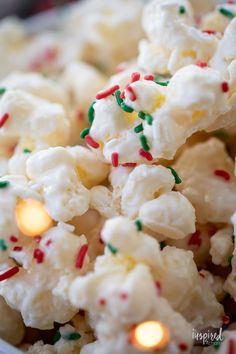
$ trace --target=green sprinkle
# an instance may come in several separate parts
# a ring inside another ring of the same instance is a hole
[[[88,128],[83,129],[80,133],[80,138],[84,139],[86,135],[87,136],[89,133],[90,129]]]
[[[143,131],[143,126],[144,125],[140,124],[134,128],[135,133],[141,133],[139,132]]]
[[[213,343],[213,347],[217,350],[219,349],[221,345],[221,341],[217,341]]]
[[[55,343],[59,341],[61,337],[61,335],[59,331],[57,331],[54,336],[53,339],[53,343]]]
[[[152,125],[153,121],[153,117],[149,114],[146,114],[145,117],[146,122],[150,125]]]
[[[163,250],[167,245],[165,241],[161,241],[160,244],[160,249]]]
[[[31,153],[32,151],[30,149],[26,148],[22,150],[24,151],[22,152],[27,153]]]
[[[138,113],[138,117],[142,119],[143,121],[145,118],[146,114],[143,112],[141,111]]]
[[[232,261],[233,255],[232,255],[228,257],[227,260],[229,265],[233,264],[232,263]]]
[[[2,251],[6,251],[8,248],[4,239],[0,239],[0,250]]]
[[[145,151],[149,151],[150,149],[149,145],[148,144],[147,139],[145,135],[141,135],[140,137],[140,141],[143,149]]]
[[[232,235],[232,242],[234,245],[235,241],[235,237],[236,236]]]
[[[182,181],[178,174],[177,173],[172,167],[169,166],[166,168],[170,169],[171,172],[175,179],[175,184],[181,184],[182,182]]]
[[[92,124],[94,119],[94,105],[96,102],[95,100],[90,106],[88,112],[88,120],[90,124]]]
[[[235,14],[232,12],[222,7],[222,8],[219,9],[219,12],[223,15],[231,19],[235,17]]]
[[[136,226],[137,230],[138,231],[142,231],[143,230],[143,226],[141,221],[138,219],[136,220],[134,221],[136,222],[134,222]]]
[[[2,95],[6,92],[6,88],[0,88],[0,95]]]
[[[121,95],[120,90],[118,90],[115,92],[115,96],[118,104],[121,108],[123,110],[126,112],[131,113],[134,111],[133,108],[130,107],[126,105],[122,99],[121,100],[120,93]]]
[[[164,82],[160,81],[155,81],[156,84],[163,86],[168,86],[170,81],[164,81],[166,82],[162,81]]]
[[[180,6],[179,9],[179,14],[185,14],[186,12],[186,10],[184,6]]]
[[[118,251],[118,249],[113,246],[109,243],[106,244],[106,245],[110,251],[111,253],[115,255]]]
[[[75,332],[71,333],[69,335],[63,336],[64,339],[73,341],[78,340],[82,337],[81,336],[78,332]]]
[[[0,181],[0,188],[5,188],[9,186],[10,184],[10,182],[8,181]]]

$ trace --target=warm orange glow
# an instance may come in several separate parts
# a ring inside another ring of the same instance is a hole
[[[19,200],[16,207],[16,219],[17,225],[20,230],[24,235],[32,237],[40,234],[48,230],[53,224],[53,222],[46,209],[44,205],[40,201],[29,199]]]
[[[156,321],[148,321],[140,324],[134,328],[131,334],[131,342],[133,346],[139,350],[147,351],[150,350],[158,350],[164,348],[168,343],[170,339],[170,334],[168,328],[160,322]]]

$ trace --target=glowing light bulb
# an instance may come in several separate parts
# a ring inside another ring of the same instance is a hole
[[[20,230],[24,235],[28,236],[33,237],[42,233],[48,230],[53,224],[52,218],[49,215],[44,205],[40,201],[29,199],[25,199],[23,200],[18,200],[16,208],[15,213],[17,225]]]
[[[131,342],[134,347],[140,350],[146,351],[151,350],[158,350],[163,348],[169,343],[170,337],[169,329],[159,321],[148,321],[140,324],[133,329],[131,333]]]

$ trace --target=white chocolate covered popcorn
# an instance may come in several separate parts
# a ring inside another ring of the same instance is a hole
[[[190,3],[184,0],[155,0],[146,6],[143,16],[143,26],[148,39],[140,42],[138,62],[141,68],[145,69],[147,72],[163,74],[173,74],[182,67],[190,64],[195,63],[199,60],[203,60],[207,62],[213,54],[217,45],[217,40],[214,36],[210,36],[194,27],[194,23],[192,15],[192,9]]]
[[[232,254],[234,249],[234,240],[232,227],[228,227],[218,231],[212,236],[210,241],[211,243],[210,253],[212,257],[212,262],[217,265],[228,266],[230,262],[229,263],[229,258]]]
[[[75,307],[70,304],[68,296],[68,290],[71,282],[79,273],[81,268],[89,262],[86,253],[82,267],[76,267],[76,261],[78,253],[83,245],[87,244],[86,238],[83,236],[78,237],[61,224],[45,233],[42,239],[37,246],[33,243],[21,250],[22,257],[20,262],[19,256],[17,259],[22,266],[17,274],[10,278],[0,283],[0,293],[11,307],[21,312],[24,322],[28,326],[43,329],[48,329],[53,328],[53,322],[64,323],[72,318],[76,313]],[[11,257],[15,259],[14,252]]]
[[[181,184],[176,187],[183,193],[195,207],[197,219],[200,223],[213,222],[220,222],[229,223],[236,206],[236,181],[233,173],[234,169],[234,165],[232,160],[227,154],[223,143],[214,138],[198,144],[185,150],[176,162],[175,167],[179,174],[182,180]]]
[[[215,10],[205,15],[202,20],[201,27],[205,30],[211,30],[223,33],[230,22],[235,15],[236,13],[236,7],[234,3],[233,4],[229,3],[225,3],[227,4],[221,4],[216,6]]]

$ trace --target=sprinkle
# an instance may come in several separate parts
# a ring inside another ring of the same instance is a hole
[[[38,244],[41,240],[43,238],[39,235],[38,235],[34,237],[34,239]]]
[[[196,65],[202,68],[204,68],[208,66],[207,62],[199,60],[196,62]]]
[[[0,250],[2,251],[6,251],[8,248],[6,244],[6,241],[4,239],[0,239]]]
[[[141,133],[139,132],[143,131],[143,126],[144,125],[140,124],[134,128],[134,132],[137,133]]]
[[[233,18],[235,17],[235,14],[232,12],[222,7],[219,9],[219,11],[220,13],[225,16],[232,19]]]
[[[120,95],[120,98],[123,100],[125,97],[125,91],[123,90]]]
[[[168,86],[170,81],[164,81],[166,82],[162,81],[164,82],[156,80],[155,79],[155,83],[162,86]]]
[[[11,184],[10,183],[9,181],[0,181],[0,188],[2,188],[2,189],[7,187]]]
[[[22,247],[20,246],[15,246],[13,249],[14,252],[18,252],[22,251]]]
[[[191,236],[188,241],[188,245],[191,246],[195,246],[200,247],[202,243],[202,240],[200,236],[200,231],[198,230],[196,230],[196,232],[192,234],[191,235]]]
[[[144,80],[153,81],[154,81],[155,78],[154,75],[150,74],[151,75],[146,75],[144,76]]]
[[[235,343],[233,339],[231,337],[228,342],[227,354],[235,354],[235,348],[236,350],[235,346]]]
[[[133,73],[132,73],[131,77],[131,81],[132,83],[137,81],[140,80],[140,73],[139,72],[135,72]]]
[[[43,263],[44,259],[44,252],[41,250],[37,248],[34,250],[33,258],[34,256],[34,258],[38,264]]]
[[[153,121],[153,117],[149,114],[146,114],[145,117],[145,119],[148,125],[152,125]]]
[[[140,142],[144,151],[146,151],[146,152],[150,150],[150,148],[148,144],[147,139],[145,135],[141,135],[140,138]]]
[[[112,164],[113,167],[118,167],[119,163],[119,154],[117,152],[115,152],[113,153],[112,154],[111,158]]]
[[[99,146],[99,142],[98,144],[90,135],[86,135],[85,138],[86,141],[88,145],[95,149],[99,148],[100,144]]]
[[[47,247],[52,244],[52,240],[50,239],[48,240],[47,241],[45,245],[47,246]]]
[[[177,184],[177,185],[182,183],[182,180],[181,179],[175,170],[176,169],[174,169],[170,166],[166,167],[169,169],[170,169],[171,172],[175,179],[175,184]]]
[[[186,12],[186,10],[184,6],[180,6],[179,9],[179,14],[185,14]]]
[[[212,35],[216,34],[216,31],[215,30],[207,29],[205,30],[202,31],[202,32],[207,34]]]
[[[143,150],[144,149],[140,149],[139,151],[139,155],[145,158],[149,161],[152,161],[153,159],[153,155],[152,157],[151,153],[148,152]]]
[[[10,278],[19,272],[19,267],[15,266],[16,267],[11,268],[7,271],[4,273],[0,274],[0,281],[3,281]]]
[[[217,341],[213,343],[213,347],[217,350],[219,349],[221,345],[221,341]]]
[[[61,335],[59,331],[57,331],[54,336],[53,338],[53,342],[54,344],[60,340],[61,336]]]
[[[63,335],[63,339],[67,340],[76,341],[74,340],[78,340],[82,337],[81,336],[78,332],[74,332],[66,335]]]
[[[109,243],[106,244],[106,245],[110,251],[111,253],[115,255],[118,251],[118,249],[114,247],[114,246]]]
[[[158,293],[159,296],[161,292],[161,283],[158,281],[157,282],[156,280],[155,285],[156,286]]]
[[[120,106],[125,112],[132,113],[134,111],[133,108],[132,108],[128,106],[123,102],[122,102]]]
[[[101,306],[107,305],[106,304],[106,300],[104,298],[100,298],[99,301],[98,301]]]
[[[114,93],[115,93],[115,91],[119,90],[120,86],[119,88],[119,85],[116,85],[112,86],[112,87],[100,92],[96,95],[96,99],[98,100],[106,98]]]
[[[80,133],[80,138],[83,139],[89,134],[90,130],[90,128],[87,128],[83,129]]]
[[[229,86],[228,82],[224,81],[221,85],[222,90],[225,94],[226,93],[229,91]]]
[[[227,181],[231,180],[230,179],[230,174],[227,172],[223,170],[215,170],[214,173],[214,175],[222,178]]]
[[[135,101],[137,98],[137,97],[133,89],[129,84],[126,88],[127,92],[128,91],[130,95],[130,97],[129,97],[131,101]]]
[[[11,235],[9,239],[10,241],[14,243],[17,242],[18,242],[18,237],[14,236],[16,235]]]
[[[132,108],[128,106],[124,103],[122,97],[121,99],[121,94],[119,90],[118,89],[115,93],[115,96],[118,104],[122,109],[123,110],[126,112],[131,113],[134,111],[133,108]]]
[[[167,245],[165,241],[161,241],[160,244],[160,249],[163,250]]]
[[[0,120],[0,128],[2,128],[5,123],[9,118],[9,114],[7,113],[5,113]]]
[[[85,257],[88,251],[88,244],[84,244],[80,249],[78,254],[76,258],[76,260],[75,267],[81,269],[83,266]]]
[[[127,163],[123,163],[122,166],[125,167],[132,167],[130,168],[136,167],[137,164],[136,163],[128,162]]]
[[[90,124],[92,124],[94,119],[94,113],[95,115],[94,109],[94,105],[96,102],[95,100],[90,106],[88,112],[88,120]]]
[[[230,317],[227,315],[223,315],[222,318],[223,323],[225,324],[229,324],[230,322]]]
[[[232,255],[228,257],[227,260],[229,265],[233,264],[232,263],[233,255]]]
[[[23,153],[31,153],[32,151],[30,149],[26,148],[24,150],[23,148]]]
[[[136,222],[134,222],[137,229],[137,231],[142,231],[143,230],[143,226],[141,221],[138,219],[136,220],[134,221]]]
[[[121,106],[121,104],[123,101],[121,97],[121,93],[120,90],[117,90],[115,93],[115,95],[118,105]]]
[[[2,95],[6,92],[6,88],[1,87],[0,90],[0,95]]]
[[[178,346],[181,351],[184,351],[188,350],[188,347],[186,343],[180,343],[179,346]]]
[[[141,111],[138,113],[138,117],[143,120],[145,119],[145,113]]]
[[[119,299],[126,300],[127,300],[129,296],[127,293],[120,293],[119,297],[121,298]]]

